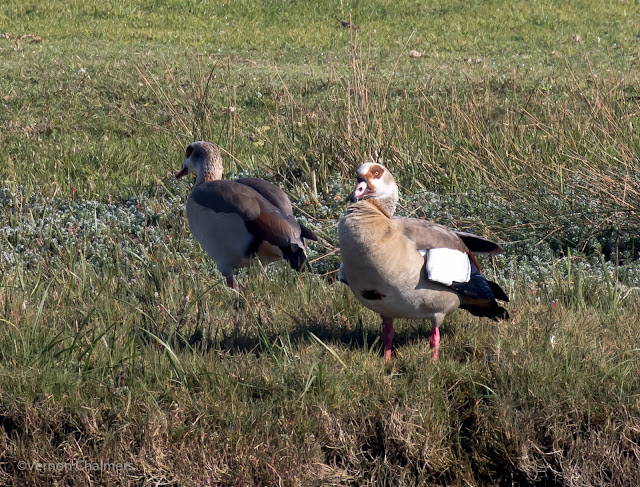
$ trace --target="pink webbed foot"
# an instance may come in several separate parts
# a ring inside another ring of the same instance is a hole
[[[392,319],[387,320],[383,319],[383,342],[385,350],[384,357],[385,362],[389,361],[391,357],[392,348],[394,332]]]
[[[438,326],[433,326],[432,333],[429,339],[429,342],[431,350],[431,355],[434,360],[438,359],[438,352],[440,341],[440,334]]]

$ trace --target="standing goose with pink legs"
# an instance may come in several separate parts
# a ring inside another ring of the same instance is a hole
[[[393,335],[393,320],[397,318],[430,319],[433,330],[429,341],[433,358],[437,359],[440,341],[440,327],[445,316],[458,308],[465,309],[474,315],[497,319],[508,319],[508,312],[498,304],[497,300],[508,301],[508,297],[499,285],[486,279],[482,274],[474,253],[496,255],[504,252],[500,246],[481,237],[463,232],[458,232],[425,220],[413,218],[393,217],[398,199],[398,188],[392,174],[381,164],[367,162],[358,169],[356,186],[351,198],[352,203],[339,225],[339,242],[343,262],[340,267],[340,279],[348,285],[361,303],[381,316],[383,321],[383,337],[385,362],[391,358]]]

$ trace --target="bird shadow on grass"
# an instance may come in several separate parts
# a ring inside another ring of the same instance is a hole
[[[199,328],[195,329],[183,344],[204,353],[216,351],[231,355],[256,354],[271,353],[273,349],[289,344],[297,345],[306,343],[317,344],[315,337],[327,346],[337,345],[352,351],[359,350],[367,350],[373,347],[378,349],[378,353],[382,358],[383,352],[381,343],[382,329],[381,323],[371,323],[360,320],[354,323],[345,322],[335,323],[307,316],[292,316],[294,323],[291,329],[286,332],[271,330],[258,326],[241,324],[231,332],[217,333],[213,336]],[[411,325],[398,327],[394,337],[394,347],[399,348],[418,341],[422,342],[428,347],[428,339],[431,334],[431,326],[428,321],[416,322]],[[446,336],[449,332],[441,329],[441,335]]]

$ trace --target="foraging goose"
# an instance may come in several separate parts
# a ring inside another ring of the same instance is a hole
[[[308,266],[304,249],[304,239],[318,240],[314,232],[299,224],[293,216],[292,206],[287,196],[278,186],[258,178],[244,178],[236,180],[222,180],[223,164],[219,149],[211,142],[199,141],[189,145],[186,149],[183,165],[175,178],[180,178],[191,172],[196,172],[196,181],[187,203],[187,215],[191,231],[203,248],[216,263],[219,270],[225,277],[228,287],[234,287],[233,274],[234,269],[248,265],[251,257],[255,256],[268,262],[285,258],[293,269],[299,271]]]
[[[393,217],[398,198],[398,189],[392,174],[382,165],[368,161],[358,169],[356,186],[351,198],[352,203],[339,224],[339,244],[343,261],[339,274],[341,280],[347,283],[359,301],[370,309],[380,314],[383,320],[383,341],[385,349],[385,361],[390,360],[393,337],[393,318],[429,319],[433,327],[429,342],[433,358],[437,358],[440,339],[439,328],[445,316],[457,308],[467,309],[472,315],[493,318],[508,318],[508,312],[497,304],[496,300],[508,301],[508,297],[498,285],[484,278],[473,252],[494,255],[504,252],[500,246],[475,235],[453,231],[443,226],[422,219]]]

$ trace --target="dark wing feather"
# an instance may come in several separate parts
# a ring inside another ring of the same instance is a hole
[[[311,230],[303,225],[300,224],[301,229],[302,233],[301,235],[302,237],[313,241],[317,241],[318,239],[317,235]]]
[[[419,249],[444,248],[450,248],[468,253],[471,263],[471,275],[469,281],[464,283],[453,283],[450,287],[459,293],[462,301],[460,308],[465,309],[474,315],[488,317],[494,319],[508,319],[508,312],[496,303],[496,299],[508,302],[508,297],[498,284],[487,280],[481,273],[479,264],[472,252],[484,253],[495,255],[502,252],[500,246],[480,237],[464,232],[453,231],[443,226],[429,221],[411,218],[393,217],[402,224],[404,234],[416,243]]]
[[[220,180],[203,183],[195,187],[192,192],[192,197],[196,203],[219,213],[235,213],[242,217],[249,232],[260,241],[264,240],[276,246],[290,246],[295,250],[300,247],[304,247],[301,237],[302,230],[293,216],[285,214],[250,186],[229,180]]]
[[[475,316],[486,317],[494,319],[509,319],[509,314],[505,309],[498,305],[496,299],[508,302],[508,297],[498,284],[488,280],[481,275],[478,268],[472,263],[472,270],[470,280],[464,283],[453,283],[450,287],[461,294],[461,303],[460,308],[465,309]]]
[[[502,289],[498,284],[492,281],[487,280],[487,282],[494,294],[496,299],[499,300],[506,302],[509,302],[509,298],[507,294]]]
[[[471,243],[475,245],[476,241],[490,242],[480,237],[473,239],[468,238],[472,234],[463,232],[457,232],[439,224],[417,218],[393,217],[393,220],[398,221],[402,226],[402,230],[407,238],[414,241],[420,250],[436,249],[441,248],[454,249],[466,253],[473,264],[480,270],[480,264],[473,253],[466,244],[467,240]],[[463,236],[468,240],[462,239]]]
[[[504,253],[504,251],[501,246],[484,238],[466,232],[454,231],[457,236],[461,238],[464,243],[470,251],[477,254],[498,255]]]
[[[495,300],[495,295],[492,288],[489,284],[489,281],[481,274],[476,266],[472,262],[471,267],[471,273],[469,281],[465,282],[455,282],[449,287],[473,299],[482,299]]]
[[[292,216],[286,218],[282,213],[266,212],[262,212],[258,217],[249,221],[245,221],[245,225],[251,234],[259,238],[279,247],[290,246],[295,249],[304,247],[300,238],[301,234],[300,226]]]
[[[239,183],[250,187],[259,193],[268,201],[282,212],[285,216],[293,216],[292,205],[286,193],[278,186],[265,180],[258,178],[242,178],[235,181]],[[318,239],[315,233],[307,227],[300,225],[302,237],[308,239],[315,241]]]
[[[218,213],[235,213],[241,216],[245,221],[257,218],[261,212],[261,195],[249,187],[230,180],[217,180],[200,184],[192,189],[191,198],[199,205],[208,208]]]
[[[235,181],[238,183],[250,187],[259,193],[268,201],[286,215],[293,215],[291,202],[285,192],[278,186],[265,180],[258,178],[242,178]]]

